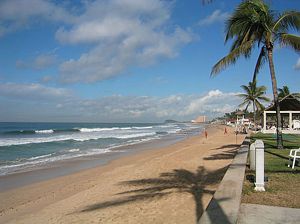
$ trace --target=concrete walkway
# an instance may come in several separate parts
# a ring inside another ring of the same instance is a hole
[[[261,223],[266,224],[293,224],[300,223],[300,209],[293,208],[279,207],[262,205],[254,204],[241,204],[240,210],[238,218],[238,224],[257,224]]]
[[[300,223],[300,209],[252,204],[241,204],[241,197],[246,165],[249,146],[249,138],[246,138],[237,153],[235,157],[213,197],[210,203],[198,222],[198,224],[262,224],[296,224]]]
[[[207,208],[198,222],[198,224],[232,224],[237,222],[240,206],[241,197],[244,177],[245,171],[250,140],[247,137],[242,144],[231,164],[228,169],[212,199]]]

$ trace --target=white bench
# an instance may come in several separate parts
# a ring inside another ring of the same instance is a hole
[[[291,149],[289,155],[289,162],[288,167],[290,167],[292,161],[292,169],[294,169],[295,163],[297,159],[300,159],[300,148],[298,149]]]

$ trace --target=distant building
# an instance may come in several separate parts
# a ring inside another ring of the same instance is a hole
[[[199,116],[194,120],[191,121],[194,123],[205,123],[206,121],[206,116]]]

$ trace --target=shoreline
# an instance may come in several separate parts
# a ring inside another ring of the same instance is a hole
[[[23,126],[21,125],[1,126],[0,141],[1,154],[0,167],[0,177],[12,174],[19,173],[51,167],[60,165],[67,161],[85,160],[91,158],[101,158],[101,155],[108,154],[114,154],[129,149],[133,146],[135,148],[143,143],[152,142],[160,146],[160,142],[167,142],[171,138],[180,138],[185,134],[202,131],[203,124],[197,125],[189,123],[159,124],[140,124],[132,123],[127,125],[119,123],[86,125],[78,126],[74,123],[70,126],[59,124],[50,126],[46,123],[38,126],[29,124]]]
[[[208,186],[212,191],[216,189],[218,183],[222,178],[219,173],[224,174],[234,155],[235,141],[235,135],[231,129],[227,137],[223,135],[224,126],[212,126],[206,129],[210,135],[206,140],[203,135],[194,136],[170,145],[161,148],[146,150],[111,161],[105,165],[83,170],[69,175],[58,177],[7,191],[0,193],[0,198],[3,203],[0,207],[0,222],[12,221],[14,223],[33,223],[39,220],[49,223],[56,223],[60,220],[65,223],[79,223],[84,220],[90,223],[91,219],[96,220],[100,214],[97,209],[83,212],[85,207],[87,210],[89,204],[93,204],[99,201],[107,201],[120,195],[126,194],[126,190],[131,190],[127,187],[119,184],[131,180],[150,178],[159,176],[163,173],[178,169],[182,169],[191,172],[202,166],[209,173],[219,171],[217,176],[207,175],[207,179],[219,177],[212,185]],[[105,213],[101,219],[103,224],[107,222],[120,223],[126,219],[138,224],[141,221],[139,217],[149,217],[148,212],[155,211],[159,213],[160,209],[166,210],[164,215],[171,214],[175,216],[174,212],[168,211],[168,206],[164,205],[164,200],[155,200],[150,203],[154,202],[155,206],[148,210],[142,212],[141,216],[132,217],[132,214],[127,214],[125,210],[130,209],[137,210],[130,202],[125,206],[109,206],[101,211]],[[184,194],[176,202],[185,204],[186,200],[193,206],[193,201],[189,196]],[[204,209],[212,196],[210,193],[201,198]],[[189,219],[194,220],[193,211],[186,211],[187,207],[183,211],[187,212]],[[145,199],[147,203],[143,202],[137,202],[142,204],[136,207],[150,206],[149,201]],[[216,150],[220,151],[218,155],[226,154],[223,159],[216,156]],[[241,134],[238,138],[238,143],[241,143],[243,137]],[[175,194],[172,193],[171,204],[174,204],[173,198]],[[174,220],[165,217],[168,221]],[[82,218],[76,219],[77,215]],[[152,223],[147,219],[149,221],[143,223]],[[217,170],[223,169],[222,172]],[[171,202],[167,200],[167,204]]]
[[[93,168],[107,165],[111,162],[118,159],[129,156],[144,152],[150,150],[158,150],[164,147],[172,145],[191,137],[195,135],[194,133],[191,135],[175,135],[165,136],[159,139],[154,139],[147,141],[139,143],[131,144],[122,146],[118,146],[112,149],[108,153],[98,154],[87,156],[78,157],[65,160],[57,161],[41,166],[41,165],[32,169],[17,172],[6,175],[0,176],[0,193],[9,190],[44,181],[63,176],[69,175],[89,169]],[[199,135],[203,130],[205,129],[201,129]]]

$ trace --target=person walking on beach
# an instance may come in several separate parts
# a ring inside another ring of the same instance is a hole
[[[208,135],[207,131],[205,129],[204,135],[205,133],[205,137],[207,140]]]
[[[229,133],[227,132],[227,128],[225,126],[224,133],[225,134]]]

